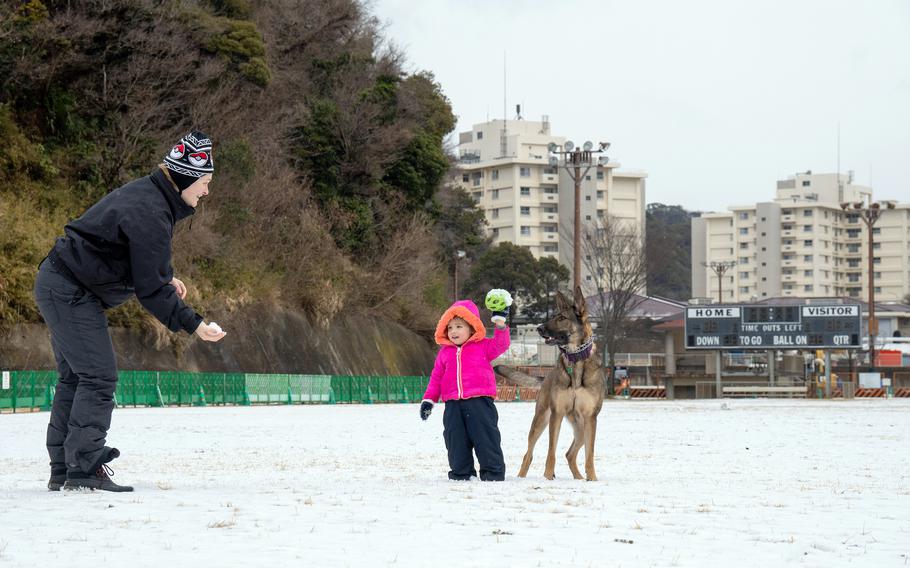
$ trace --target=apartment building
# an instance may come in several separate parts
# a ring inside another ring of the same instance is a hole
[[[844,296],[868,299],[868,233],[865,223],[856,215],[842,209],[841,203],[872,203],[873,189],[853,183],[851,174],[814,174],[810,171],[778,181],[775,200],[751,205],[729,207],[727,212],[706,214],[692,221],[692,274],[693,296],[717,299],[722,288],[724,302],[746,302],[781,296],[808,297]],[[910,291],[910,204],[899,204],[893,209],[883,208],[873,231],[873,265],[876,301],[902,300]],[[713,261],[733,261],[736,265],[725,273],[722,280],[705,264]]]
[[[549,120],[545,117],[540,121],[516,120],[495,120],[474,125],[471,131],[459,133],[458,160],[454,181],[472,195],[476,204],[484,211],[494,244],[507,241],[526,248],[537,258],[552,256],[572,271],[574,254],[572,235],[574,227],[574,182],[565,169],[549,166],[548,144],[564,145],[566,137],[552,135]],[[581,218],[583,223],[591,223],[610,215],[627,223],[643,236],[645,225],[645,172],[618,172],[620,164],[612,161],[606,165],[592,167],[581,182]],[[593,280],[583,263],[582,281],[591,284]]]

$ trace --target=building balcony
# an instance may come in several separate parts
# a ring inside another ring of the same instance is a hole
[[[558,233],[544,233],[543,236],[543,240],[550,242],[552,241],[556,241],[558,238]]]
[[[553,174],[543,173],[540,177],[541,183],[558,183],[558,174]]]
[[[558,195],[556,194],[544,194],[541,199],[541,201],[553,202],[558,201]]]

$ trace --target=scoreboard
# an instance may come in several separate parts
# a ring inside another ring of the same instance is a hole
[[[685,311],[685,336],[687,349],[728,350],[811,349],[858,349],[861,345],[861,310],[859,304],[806,305],[779,306],[757,305],[726,305],[687,307]]]

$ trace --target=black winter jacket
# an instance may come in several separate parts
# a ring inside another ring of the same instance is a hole
[[[159,168],[149,176],[135,180],[109,193],[78,218],[65,226],[65,236],[57,239],[53,251],[80,284],[97,296],[106,308],[117,307],[135,294],[142,305],[170,330],[193,333],[203,318],[181,300],[172,285],[171,244],[175,222],[196,212],[182,200],[169,179]]]

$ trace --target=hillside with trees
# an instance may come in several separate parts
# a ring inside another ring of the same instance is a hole
[[[646,235],[647,289],[649,294],[680,300],[688,300],[691,296],[691,219],[693,215],[678,205],[665,205],[661,203],[649,203],[646,210]]]
[[[474,258],[486,250],[482,214],[466,206],[470,197],[444,183],[451,164],[442,140],[456,125],[449,102],[430,72],[405,73],[406,58],[381,35],[379,23],[358,0],[213,0],[162,2],[143,0],[66,2],[51,0],[0,3],[0,293],[0,326],[40,320],[30,291],[38,265],[65,224],[106,193],[133,178],[149,174],[172,144],[192,128],[203,130],[213,138],[216,171],[210,194],[191,221],[180,224],[174,236],[174,272],[190,286],[190,304],[229,323],[231,315],[264,301],[302,311],[323,322],[346,310],[386,318],[419,330],[429,330],[448,299],[446,287],[454,250],[465,250]],[[109,314],[114,326],[157,326],[134,300]]]

